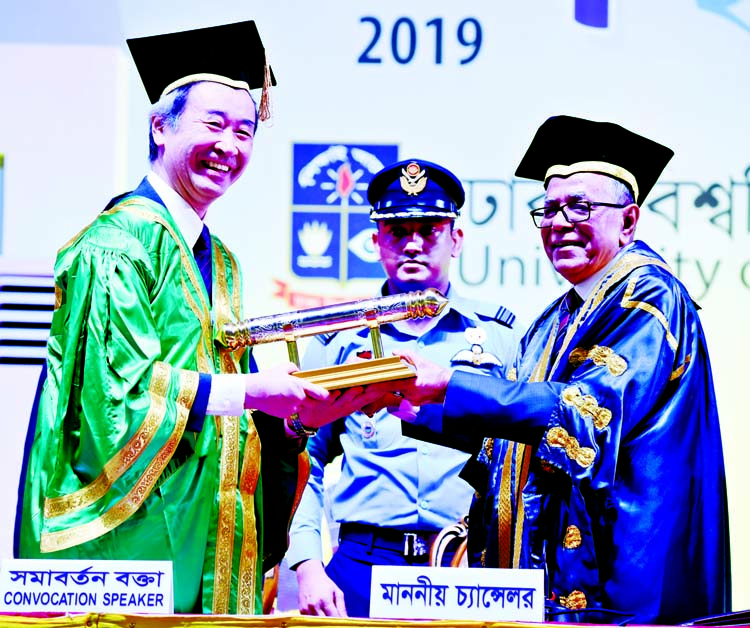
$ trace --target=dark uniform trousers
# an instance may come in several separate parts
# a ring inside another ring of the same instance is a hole
[[[405,532],[405,531],[353,523],[341,523],[339,537],[339,546],[326,568],[326,573],[343,591],[348,615],[354,617],[370,617],[371,570],[373,565],[402,566],[427,566],[429,562],[429,554],[430,546],[436,534],[423,531]],[[449,563],[452,557],[447,551],[443,560],[444,564]]]

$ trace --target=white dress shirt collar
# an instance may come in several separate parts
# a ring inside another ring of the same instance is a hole
[[[180,233],[187,244],[192,248],[197,241],[203,229],[203,222],[193,208],[165,181],[156,172],[150,171],[147,176],[148,181],[159,196],[175,222]]]
[[[616,262],[619,257],[624,254],[625,251],[630,248],[631,243],[620,249],[614,258],[603,268],[588,278],[573,286],[576,292],[584,302],[589,297],[592,291],[601,279],[610,269]]]

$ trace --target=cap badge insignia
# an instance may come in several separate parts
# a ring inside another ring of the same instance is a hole
[[[428,180],[426,175],[426,171],[420,167],[418,163],[414,162],[410,162],[406,167],[402,168],[402,174],[400,178],[400,183],[402,190],[411,196],[415,196],[419,194],[424,190]]]

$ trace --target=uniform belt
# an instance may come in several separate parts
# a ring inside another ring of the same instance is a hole
[[[405,531],[393,528],[386,528],[357,523],[341,523],[339,534],[340,540],[350,541],[366,545],[371,548],[384,549],[397,552],[413,562],[425,562],[429,561],[430,546],[436,535],[432,533],[423,531]]]

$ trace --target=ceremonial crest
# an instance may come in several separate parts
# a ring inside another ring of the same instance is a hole
[[[414,162],[410,162],[406,167],[402,168],[402,174],[400,178],[400,183],[402,190],[411,196],[416,196],[424,190],[428,180],[426,175],[426,171],[420,167],[418,163]]]
[[[379,278],[384,275],[372,242],[373,225],[369,218],[369,205],[366,198],[368,185],[374,174],[398,158],[398,147],[394,145],[322,144],[295,143],[293,149],[291,270],[297,277],[338,279]]]

